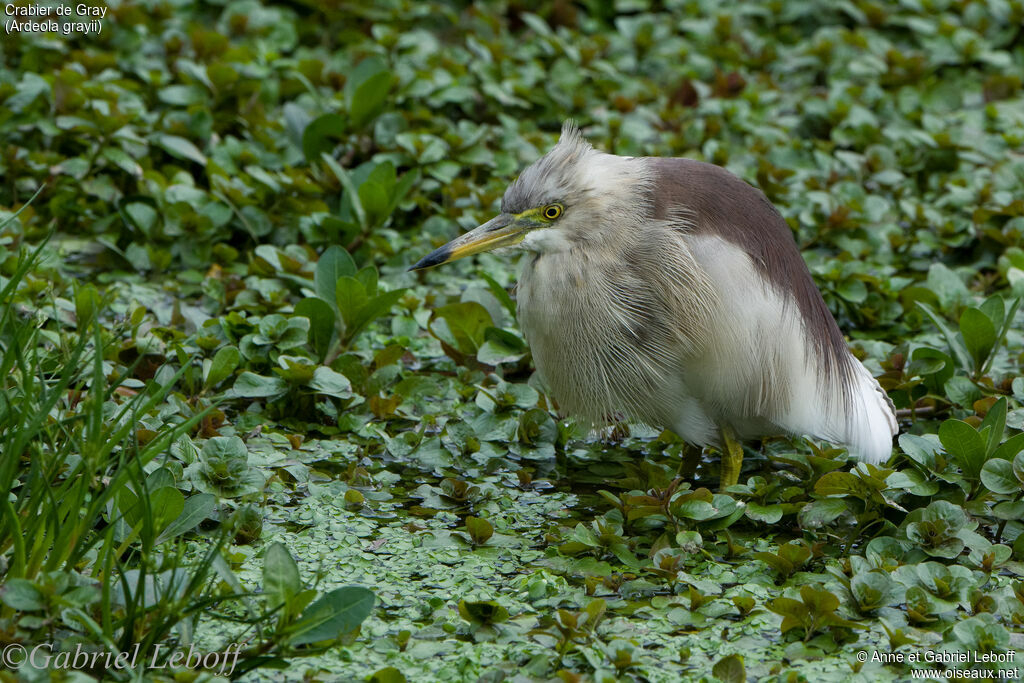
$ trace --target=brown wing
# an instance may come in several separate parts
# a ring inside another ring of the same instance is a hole
[[[798,249],[789,226],[763,193],[728,171],[712,164],[681,158],[652,158],[647,159],[654,173],[652,219],[669,219],[682,215],[695,234],[717,235],[745,251],[763,276],[782,294],[791,294],[804,321],[806,332],[813,342],[821,368],[827,376],[843,378],[849,371],[849,353],[843,336],[820,294]]]

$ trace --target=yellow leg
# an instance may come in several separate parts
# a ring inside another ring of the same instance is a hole
[[[743,453],[743,448],[729,427],[723,426],[721,430],[722,448],[720,490],[724,491],[727,487],[738,483],[742,467]]]

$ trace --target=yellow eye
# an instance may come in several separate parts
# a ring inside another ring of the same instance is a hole
[[[563,206],[556,204],[546,206],[543,210],[543,216],[549,220],[554,220],[560,217],[563,211]]]

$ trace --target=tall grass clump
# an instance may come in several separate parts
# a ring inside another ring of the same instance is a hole
[[[116,653],[139,646],[143,650],[168,638],[175,627],[186,638],[194,614],[210,601],[208,578],[219,544],[185,561],[184,546],[171,542],[197,525],[213,509],[214,497],[201,494],[185,499],[168,471],[154,463],[172,441],[196,426],[203,413],[167,426],[144,445],[135,437],[138,418],[151,413],[165,398],[182,372],[160,374],[138,390],[125,387],[126,375],[109,375],[104,359],[105,334],[99,318],[100,295],[90,284],[79,288],[74,297],[76,331],[46,329],[48,317],[32,307],[21,289],[39,263],[45,244],[30,253],[23,250],[12,275],[0,289],[0,484],[7,494],[0,502],[0,566],[4,573],[0,610],[0,637],[10,642],[48,642],[56,651],[67,638],[79,639]]]
[[[0,501],[0,646],[15,645],[5,652],[5,668],[74,668],[102,677],[128,677],[154,667],[199,668],[170,658],[193,646],[201,616],[230,624],[217,630],[219,645],[206,638],[204,653],[235,649],[230,674],[235,676],[261,666],[284,666],[287,657],[318,653],[342,636],[351,637],[373,608],[373,592],[349,585],[323,594],[302,582],[295,562],[281,544],[271,544],[264,559],[262,595],[245,592],[222,555],[232,536],[233,522],[218,525],[217,495],[180,489],[181,466],[169,456],[171,444],[195,432],[213,406],[185,412],[167,409],[171,392],[190,367],[189,358],[179,358],[181,369],[166,365],[145,382],[133,377],[134,369],[114,362],[118,332],[103,325],[103,298],[91,283],[77,287],[70,302],[51,295],[41,307],[33,297],[51,287],[41,276],[46,242],[31,252],[22,248],[7,279],[0,279],[0,483],[6,493]],[[51,655],[84,649],[102,655],[81,666]],[[132,666],[109,666],[120,653]],[[213,521],[214,532],[197,532],[203,521]],[[27,654],[41,646],[43,652],[32,661]]]

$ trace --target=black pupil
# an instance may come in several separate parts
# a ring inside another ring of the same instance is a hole
[[[547,214],[549,218],[553,218],[557,217],[558,213],[558,209],[555,207],[549,207],[547,210]]]

